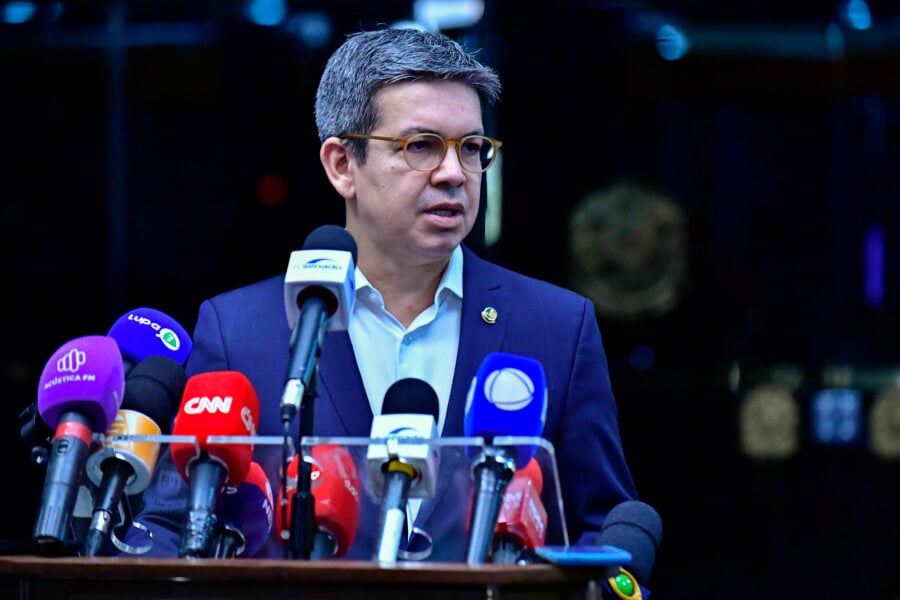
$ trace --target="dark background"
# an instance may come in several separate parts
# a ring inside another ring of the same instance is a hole
[[[599,315],[620,410],[623,441],[642,498],[659,510],[666,528],[650,587],[658,598],[900,598],[900,458],[873,454],[865,429],[852,444],[823,444],[812,435],[811,397],[834,382],[828,373],[850,373],[839,383],[861,390],[863,417],[900,368],[898,353],[900,148],[900,5],[869,1],[873,26],[856,32],[840,17],[843,3],[816,0],[704,2],[564,2],[490,3],[478,26],[448,32],[474,46],[503,76],[505,91],[488,124],[488,134],[502,139],[503,235],[489,246],[479,228],[469,241],[485,255],[520,271],[571,287],[568,221],[584,195],[625,180],[640,182],[673,200],[685,216],[688,265],[676,306],[660,314]],[[343,205],[321,172],[312,109],[320,69],[343,33],[411,16],[412,2],[287,2],[290,12],[302,16],[327,15],[334,34],[314,49],[289,28],[250,25],[237,2],[42,2],[32,23],[0,26],[0,195],[4,263],[2,372],[9,394],[3,453],[12,469],[2,538],[29,537],[44,476],[20,441],[16,414],[33,401],[43,363],[64,342],[78,336],[105,333],[118,316],[139,306],[156,307],[192,330],[199,301],[213,294],[281,272],[308,232],[324,222],[343,223]],[[750,455],[740,445],[740,408],[748,391],[786,371],[795,374],[799,446],[787,456],[765,460]],[[884,233],[883,296],[866,301],[865,234],[874,225]],[[682,28],[692,45],[683,60],[664,61],[656,48],[656,31],[667,22]],[[284,184],[285,195],[260,190],[267,175]],[[892,417],[894,436],[900,435],[900,416]]]

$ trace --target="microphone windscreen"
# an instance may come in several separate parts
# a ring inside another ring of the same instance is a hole
[[[301,248],[303,250],[328,250],[345,251],[350,253],[355,265],[357,261],[357,244],[351,234],[345,228],[332,224],[325,224],[315,229],[308,234]]]
[[[244,549],[240,554],[251,558],[259,551],[267,539],[272,529],[274,517],[274,505],[272,489],[269,480],[261,466],[253,460],[250,464],[245,480],[238,484],[224,488],[216,505],[217,522],[220,526],[233,529],[241,533],[244,540]]]
[[[437,420],[439,405],[436,392],[427,382],[414,378],[406,378],[393,382],[385,392],[381,413],[373,418],[370,437],[380,439],[430,439],[438,437]],[[393,468],[385,470],[388,465],[402,465],[402,470],[410,470],[414,473],[408,490],[409,498],[432,497],[435,492],[440,452],[433,446],[425,443],[413,442],[409,443],[399,443],[396,449],[389,452],[386,443],[372,443],[367,448],[366,461],[371,489],[382,499],[386,493],[389,479],[395,480],[398,470]],[[384,476],[393,470],[390,479]]]
[[[531,481],[538,495],[542,493],[543,485],[543,479],[542,470],[536,458],[532,458],[525,466],[518,469],[514,477],[526,477]]]
[[[508,353],[494,352],[486,356],[472,381],[468,392],[464,420],[464,435],[468,437],[481,436],[490,443],[494,437],[503,436],[540,437],[543,432],[547,408],[547,386],[543,366],[536,359]],[[524,465],[533,457],[536,450],[534,446],[517,447],[516,465]]]
[[[335,542],[335,557],[342,557],[348,552],[356,536],[360,515],[359,477],[353,457],[345,447],[337,445],[317,445],[312,448],[311,490],[315,500],[314,511],[317,528],[330,534]]]
[[[595,545],[611,545],[627,551],[633,556],[628,568],[639,582],[646,583],[650,576],[662,535],[662,521],[656,510],[646,503],[635,500],[620,502],[609,512],[595,541]]]
[[[172,435],[195,436],[201,453],[205,452],[212,458],[225,465],[229,473],[225,485],[235,485],[245,479],[253,456],[253,443],[208,443],[209,436],[256,436],[260,406],[257,394],[248,378],[242,372],[226,370],[195,374],[187,380],[181,404],[174,420]],[[189,480],[187,469],[190,462],[197,457],[197,448],[191,443],[171,442],[170,447],[171,458],[184,479]]]
[[[137,411],[122,408],[117,413],[113,422],[106,431],[102,450],[98,450],[88,456],[85,466],[85,473],[95,486],[100,486],[104,478],[104,463],[111,458],[127,463],[131,468],[132,473],[126,482],[123,490],[128,496],[142,492],[149,484],[158,459],[161,446],[160,442],[146,441],[137,441],[132,439],[116,440],[116,436],[159,436],[161,431],[157,423],[142,413]]]
[[[192,341],[187,331],[174,319],[162,312],[155,309],[143,307],[128,312],[117,319],[110,329],[108,335],[115,339],[125,359],[135,364],[151,356],[158,355],[166,356],[183,366],[192,350]]]
[[[330,534],[335,542],[335,557],[341,557],[346,555],[355,538],[360,518],[360,492],[358,472],[354,461],[350,453],[345,447],[336,445],[316,445],[305,459],[310,465],[310,489],[314,498],[314,511],[317,528]],[[286,472],[287,486],[279,490],[279,497],[286,501],[285,514],[280,510],[276,511],[275,518],[276,528],[279,532],[284,529],[284,518],[289,524],[293,516],[293,498],[297,491],[298,477],[299,455],[295,455],[289,464]]]
[[[136,411],[145,415],[157,424],[163,434],[169,434],[171,430],[171,422],[180,403],[186,385],[187,377],[184,369],[178,362],[164,355],[153,355],[138,362],[126,378],[122,408]]]
[[[289,327],[293,330],[300,319],[301,309],[310,298],[315,297],[324,302],[328,318],[328,331],[346,331],[355,297],[355,266],[357,251],[356,243],[351,234],[341,227],[334,225],[324,225],[311,232],[303,244],[303,249],[292,252],[285,275],[284,288],[285,309]]]
[[[63,413],[73,411],[88,415],[93,420],[93,432],[105,432],[113,421],[123,399],[124,391],[124,364],[116,341],[108,336],[86,336],[70,340],[57,349],[45,365],[39,380],[37,402],[39,415],[48,426],[56,428]]]
[[[546,509],[541,501],[539,489],[529,475],[533,470],[519,470],[506,488],[497,522],[496,534],[510,534],[521,542],[523,548],[533,549],[544,544],[546,539],[546,531],[548,518]]]
[[[392,414],[430,414],[437,423],[439,412],[439,402],[435,390],[425,381],[415,378],[405,378],[396,381],[390,385],[385,394],[381,414],[385,415]]]

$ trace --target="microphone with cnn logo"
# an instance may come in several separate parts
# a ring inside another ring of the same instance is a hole
[[[197,444],[178,442],[170,443],[171,459],[181,475],[190,485],[189,503],[179,546],[179,557],[212,557],[216,501],[225,485],[235,486],[246,479],[253,457],[254,446],[251,440],[241,444],[240,438],[256,435],[259,412],[259,401],[256,392],[248,378],[238,371],[217,371],[192,375],[186,384],[181,405],[175,419],[172,432],[176,436],[193,436]],[[237,437],[239,440],[217,440],[209,441],[213,437]]]

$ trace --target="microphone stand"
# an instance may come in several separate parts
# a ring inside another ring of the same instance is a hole
[[[292,517],[290,525],[291,538],[290,547],[291,556],[296,559],[310,559],[315,541],[316,526],[315,519],[315,499],[311,492],[311,464],[303,459],[302,441],[304,437],[312,436],[314,419],[314,401],[317,394],[318,382],[318,366],[316,363],[309,385],[304,391],[299,413],[298,464],[297,489],[292,502]]]

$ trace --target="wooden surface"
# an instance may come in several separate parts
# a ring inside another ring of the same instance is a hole
[[[318,561],[197,559],[167,559],[7,556],[0,559],[0,597],[22,599],[109,600],[113,598],[148,599],[188,598],[203,600],[218,598],[253,598],[261,600],[288,598],[426,598],[430,600],[453,598],[525,599],[530,598],[593,598],[594,581],[603,577],[603,572],[595,570],[564,570],[551,565],[483,565],[472,567],[459,563],[430,563],[402,562],[390,567],[366,561]]]

